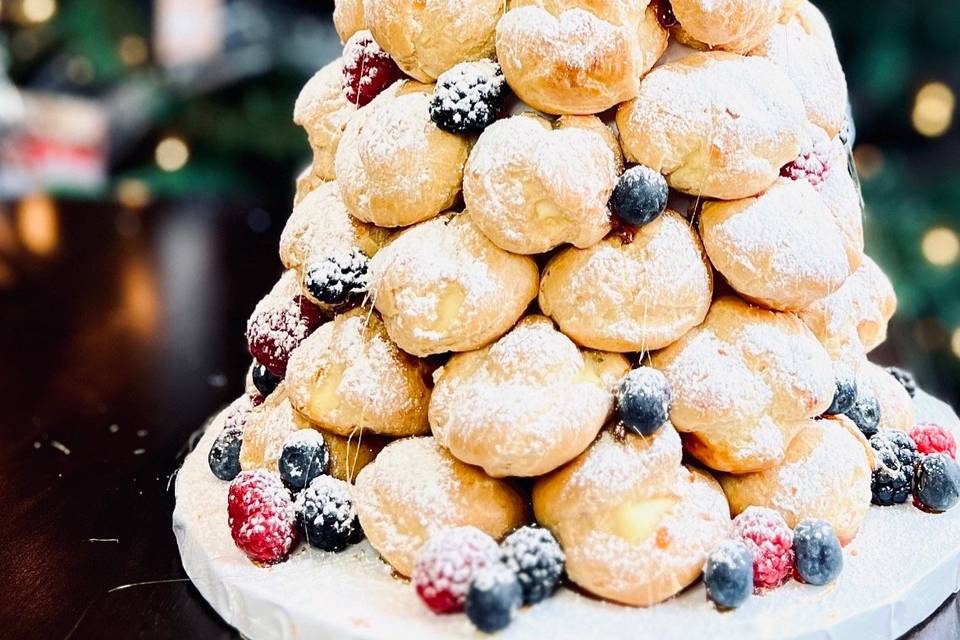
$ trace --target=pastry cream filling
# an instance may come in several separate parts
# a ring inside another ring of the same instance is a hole
[[[460,310],[466,298],[466,293],[463,287],[455,282],[450,282],[446,286],[440,296],[436,309],[436,319],[431,328],[435,331],[447,331],[451,329],[457,321]]]
[[[612,533],[632,544],[636,544],[642,542],[654,533],[663,519],[673,508],[678,500],[673,497],[663,497],[642,501],[625,503],[614,509],[612,520]]]
[[[335,365],[320,373],[314,383],[308,407],[311,416],[318,418],[327,415],[338,408],[340,404],[338,389],[344,373],[345,365]]]

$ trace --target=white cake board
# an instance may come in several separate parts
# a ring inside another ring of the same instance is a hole
[[[751,598],[737,611],[720,613],[706,601],[704,589],[699,582],[672,600],[644,610],[606,603],[564,588],[551,600],[521,611],[512,626],[497,637],[521,639],[702,638],[738,640],[776,638],[799,640],[880,640],[897,638],[930,616],[951,594],[960,590],[960,507],[941,515],[930,515],[908,505],[870,509],[862,531],[845,550],[845,569],[835,585],[819,588],[792,582],[763,596]],[[226,522],[227,483],[214,479],[207,466],[207,453],[220,426],[216,418],[193,452],[187,458],[177,478],[173,525],[185,570],[202,595],[227,622],[253,640],[295,639],[339,639],[420,640],[427,638],[480,638],[464,615],[434,616],[423,606],[408,583],[392,577],[390,569],[365,542],[337,555],[301,546],[287,562],[270,568],[257,568],[233,545]],[[918,391],[918,411],[923,420],[948,425],[960,439],[960,421],[948,406]]]

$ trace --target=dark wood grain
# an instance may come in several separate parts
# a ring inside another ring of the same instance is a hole
[[[247,360],[242,335],[247,314],[280,273],[275,244],[287,212],[278,206],[267,232],[255,233],[247,223],[252,209],[209,204],[159,206],[139,214],[126,214],[110,206],[59,204],[59,251],[43,260],[18,250],[0,258],[10,262],[19,279],[13,290],[0,290],[0,440],[0,589],[0,638],[200,638],[217,640],[237,637],[204,603],[182,572],[171,527],[173,500],[170,481],[184,453],[189,436],[211,413],[240,393]],[[914,638],[926,640],[958,637],[958,607],[952,600]]]

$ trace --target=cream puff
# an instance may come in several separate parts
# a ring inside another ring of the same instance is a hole
[[[715,0],[707,2],[700,0],[671,0],[670,4],[678,22],[677,35],[681,41],[703,47],[741,53],[746,53],[764,42],[781,17],[783,10],[782,0]]]
[[[366,29],[366,23],[363,0],[335,0],[335,4],[333,12],[333,20],[335,28],[340,38],[341,42],[345,42],[353,35],[357,32]]]
[[[915,403],[901,383],[882,367],[868,361],[863,361],[857,370],[857,383],[858,393],[868,393],[877,399],[880,411],[880,421],[878,427],[882,429],[895,429],[909,432],[917,423]]]
[[[347,99],[343,90],[343,60],[338,58],[317,72],[306,84],[301,91],[295,103],[293,119],[294,123],[304,128],[314,156],[311,175],[320,180],[329,181],[335,178],[334,160],[340,142],[348,123],[357,111],[357,107]]]
[[[620,355],[581,352],[571,340],[555,329],[553,323],[543,316],[528,316],[496,343],[481,350],[456,355],[434,374],[435,385],[428,413],[434,437],[462,462],[481,466],[490,476],[539,476],[575,458],[593,441],[612,411],[614,402],[613,387],[629,369],[629,362]]]
[[[419,224],[404,231],[372,260],[370,267],[370,295],[385,324],[388,333],[401,349],[416,356],[423,356],[451,351],[467,351],[484,346],[506,333],[517,321],[536,296],[539,278],[538,267],[533,259],[509,253],[496,246],[479,231],[467,214],[447,214]]]

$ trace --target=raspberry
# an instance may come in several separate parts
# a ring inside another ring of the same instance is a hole
[[[796,180],[806,179],[815,189],[820,189],[831,169],[829,158],[830,149],[828,143],[821,141],[811,141],[804,146],[796,159],[782,167],[780,172],[781,176]]]
[[[294,543],[296,534],[294,509],[289,493],[278,478],[262,470],[240,473],[230,484],[228,495],[228,522],[234,542],[252,561],[262,564],[273,564],[283,561],[287,556]]]
[[[918,425],[911,430],[909,435],[915,443],[919,453],[924,455],[936,453],[943,453],[956,460],[956,443],[953,434],[945,428],[939,425],[930,423],[924,423]]]
[[[793,533],[779,513],[767,508],[750,506],[733,520],[735,535],[749,547],[753,554],[754,585],[756,589],[773,588],[777,587],[789,579],[793,570]]]
[[[321,324],[323,317],[321,310],[302,295],[289,293],[289,284],[285,276],[271,292],[259,302],[248,322],[246,334],[249,353],[272,374],[280,379],[285,376],[287,363],[291,352]],[[294,277],[292,286],[299,286]]]
[[[915,466],[919,458],[916,445],[905,432],[894,430],[883,430],[870,437],[869,444],[874,449],[877,468],[873,472],[871,482],[872,502],[880,506],[889,506],[905,502],[913,487]]]
[[[471,582],[478,571],[499,561],[499,547],[493,539],[475,527],[468,526],[442,530],[432,536],[417,555],[411,577],[418,594],[427,606],[436,613],[458,612],[462,610]]]
[[[392,84],[403,77],[403,73],[391,57],[381,48],[368,31],[361,31],[352,36],[345,46],[343,52],[343,85],[345,98],[359,108],[365,106]]]

